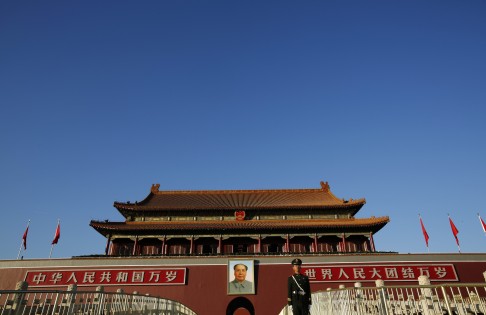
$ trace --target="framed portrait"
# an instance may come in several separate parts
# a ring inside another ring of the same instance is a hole
[[[227,295],[234,295],[255,294],[255,287],[254,260],[250,259],[230,259],[228,262],[227,275],[228,273],[227,290]]]

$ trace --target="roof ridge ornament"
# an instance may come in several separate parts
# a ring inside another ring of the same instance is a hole
[[[152,184],[151,191],[151,193],[155,193],[154,194],[158,192],[159,192],[159,190],[160,184]]]
[[[324,192],[328,192],[330,191],[330,187],[327,181],[325,182],[321,181],[320,183],[321,187]]]

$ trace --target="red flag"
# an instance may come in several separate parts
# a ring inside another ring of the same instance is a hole
[[[479,219],[484,232],[486,233],[486,224],[479,215],[478,213],[478,215]]]
[[[52,245],[57,244],[60,237],[60,223],[58,223],[55,233],[55,235],[53,241],[52,240]]]
[[[421,217],[420,216],[420,221],[421,227],[424,237],[426,244],[427,248],[428,247],[428,243],[429,237],[427,232],[425,228]]]
[[[23,238],[22,236],[24,250],[26,250],[27,244],[27,238],[29,227],[28,225],[23,235]]]
[[[457,235],[459,232],[455,225],[450,217],[449,218],[450,224],[452,232],[456,240],[457,245],[459,246],[459,241]]]

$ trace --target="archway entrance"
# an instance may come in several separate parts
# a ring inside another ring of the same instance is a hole
[[[243,297],[237,297],[230,302],[227,307],[226,314],[227,315],[255,315],[255,311],[253,306],[251,302],[247,299]]]

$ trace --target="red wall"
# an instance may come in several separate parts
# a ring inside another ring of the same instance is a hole
[[[43,269],[47,270],[88,269],[144,268],[159,267],[187,268],[187,277],[185,285],[168,286],[160,285],[128,286],[122,287],[127,294],[136,291],[142,294],[147,294],[163,297],[181,302],[200,315],[211,314],[226,314],[226,310],[229,303],[239,296],[227,295],[228,270],[227,262],[228,258],[187,258],[183,259],[153,258],[136,258],[130,259],[104,258],[98,259],[29,260],[19,261],[0,261],[0,290],[10,290],[15,288],[16,282],[23,280],[27,271]],[[466,283],[484,283],[483,273],[486,269],[486,254],[452,254],[450,255],[381,255],[300,257],[304,262],[303,268],[310,265],[346,265],[361,266],[387,264],[397,265],[404,264],[439,264],[452,263],[459,278],[459,282]],[[244,295],[254,306],[255,314],[262,315],[278,314],[286,303],[287,278],[291,275],[292,271],[290,263],[293,257],[252,257],[255,261],[255,295]],[[324,283],[311,283],[311,288],[313,292],[325,289],[329,287],[336,288],[343,282],[328,282]],[[408,282],[389,282],[385,281],[385,285],[416,285],[418,281]],[[105,286],[105,291],[115,291],[121,286]],[[78,286],[78,290],[94,290],[93,287]],[[363,286],[374,286],[374,281],[363,282]],[[353,286],[353,282],[345,282],[345,286]]]

